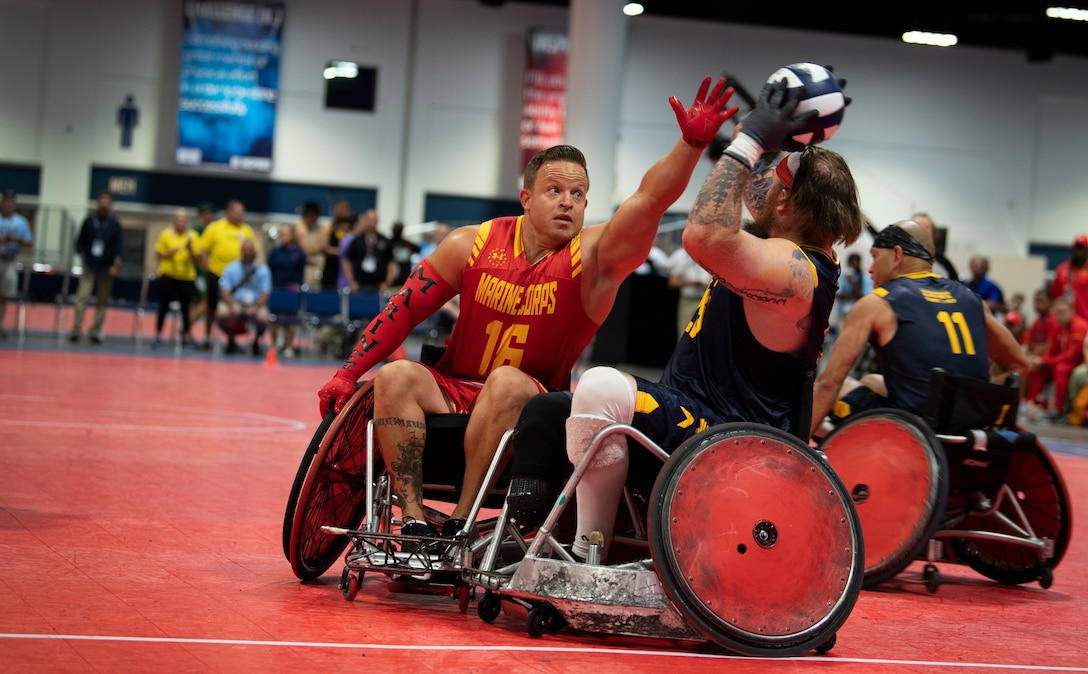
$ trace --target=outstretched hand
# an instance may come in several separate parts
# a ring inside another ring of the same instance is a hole
[[[318,391],[319,402],[319,413],[322,420],[330,410],[338,414],[346,403],[355,392],[356,387],[354,382],[343,376],[339,372]]]
[[[800,87],[791,90],[788,86],[786,78],[766,83],[760,93],[755,106],[741,122],[741,133],[746,134],[759,144],[763,152],[776,152],[790,149],[790,140],[793,133],[803,128],[808,121],[819,114],[817,110],[810,110],[798,115],[794,114],[804,95],[804,89]]]
[[[705,78],[691,107],[687,108],[674,96],[669,97],[669,102],[675,113],[685,142],[699,149],[705,148],[716,136],[720,127],[738,111],[738,105],[723,110],[734,92],[732,87],[726,88],[726,79],[719,79],[707,98],[711,77]]]

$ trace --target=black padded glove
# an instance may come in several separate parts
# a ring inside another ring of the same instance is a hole
[[[764,152],[774,152],[782,150],[793,150],[788,144],[799,145],[790,139],[797,132],[801,130],[808,121],[819,114],[815,109],[798,115],[793,115],[804,95],[804,88],[789,89],[785,77],[777,81],[766,83],[758,96],[755,107],[744,118],[741,123],[741,133],[748,135],[759,144]]]

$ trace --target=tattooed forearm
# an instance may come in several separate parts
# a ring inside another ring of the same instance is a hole
[[[727,227],[739,227],[741,223],[740,217],[742,202],[741,186],[749,170],[727,154],[722,156],[697,196],[689,218],[689,223],[696,225],[716,224]]]
[[[407,428],[424,429],[426,425],[422,422],[394,417],[383,417],[373,419],[375,427],[392,426]]]
[[[767,195],[773,182],[773,162],[771,158],[777,159],[777,155],[764,155],[752,170],[751,176],[745,187],[744,198],[749,210],[754,216],[758,216],[762,211],[765,205]]]

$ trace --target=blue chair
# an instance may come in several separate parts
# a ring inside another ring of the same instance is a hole
[[[347,298],[347,321],[346,325],[348,332],[354,333],[367,325],[379,313],[387,300],[386,294],[375,292],[360,292],[358,293],[348,293]]]
[[[305,332],[319,348],[331,345],[333,353],[339,357],[344,339],[347,324],[348,306],[347,293],[335,290],[312,290],[304,284],[301,290],[301,324]]]

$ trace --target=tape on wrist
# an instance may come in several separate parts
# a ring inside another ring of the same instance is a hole
[[[744,164],[747,168],[751,169],[764,153],[763,147],[752,137],[742,132],[735,138],[723,153],[730,156]]]

